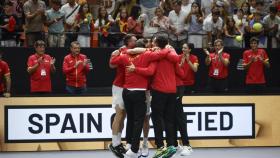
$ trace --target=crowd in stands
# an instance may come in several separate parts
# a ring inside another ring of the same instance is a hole
[[[212,44],[217,39],[223,39],[224,47],[250,47],[250,37],[259,37],[259,46],[266,48],[280,48],[280,0],[4,0],[0,2],[0,14],[1,46],[6,47],[22,46],[29,47],[33,47],[34,42],[38,40],[42,40],[46,42],[48,47],[69,47],[71,42],[76,40],[80,43],[81,47],[120,47],[123,43],[123,37],[127,34],[133,33],[138,37],[151,37],[157,34],[163,34],[169,37],[170,44],[175,47],[181,47],[186,42],[194,44],[195,48],[203,48]]]

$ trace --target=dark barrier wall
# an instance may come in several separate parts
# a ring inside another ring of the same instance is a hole
[[[27,60],[30,55],[34,53],[34,49],[30,48],[0,48],[4,53],[3,59],[8,62],[11,70],[12,84],[12,93],[17,95],[28,94],[29,92],[29,77],[27,71]],[[103,48],[89,48],[80,50],[82,53],[87,55],[91,60],[93,64],[93,69],[88,75],[88,87],[111,87],[114,78],[115,72],[109,68],[108,63],[111,52],[115,49]],[[225,49],[231,56],[230,62],[229,87],[230,92],[244,92],[244,87],[245,71],[239,70],[237,69],[237,65],[240,59],[242,59],[242,54],[244,50],[238,49]],[[62,65],[64,56],[68,54],[70,48],[47,48],[46,53],[47,53],[56,58],[56,63],[55,63],[57,70],[55,74],[52,77],[53,93],[64,93],[65,82],[65,78],[62,72]],[[280,55],[280,49],[274,49],[270,50],[266,50],[270,59],[271,68],[266,70],[267,86],[270,92],[275,92],[280,93],[280,61],[279,63]],[[205,55],[201,49],[193,50],[194,54],[198,56],[200,65],[198,71],[196,75],[196,87],[197,91],[204,92],[207,84],[208,75],[207,74],[208,70],[204,63]]]

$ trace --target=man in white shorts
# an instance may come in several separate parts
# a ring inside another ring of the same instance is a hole
[[[107,147],[118,157],[119,157],[123,158],[123,154],[127,151],[126,150],[121,142],[121,135],[124,124],[124,120],[126,116],[123,99],[122,97],[123,89],[125,68],[121,66],[110,65],[110,68],[115,68],[116,70],[116,75],[112,88],[112,106],[116,111],[116,112],[112,126],[112,143]],[[120,51],[120,53],[125,53],[127,49],[130,49],[135,47],[136,37],[131,35],[127,35],[124,39],[124,44],[126,45],[115,51]]]

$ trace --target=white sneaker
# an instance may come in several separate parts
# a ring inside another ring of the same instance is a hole
[[[180,156],[184,156],[191,155],[191,154],[193,151],[191,146],[183,146],[183,148],[180,154]]]
[[[131,149],[131,144],[126,144],[125,149],[127,150]]]
[[[149,149],[148,146],[144,145],[143,146],[141,150],[141,157],[148,157],[149,153]]]
[[[124,158],[138,158],[138,154],[133,152],[130,148],[124,155]]]
[[[183,147],[179,145],[176,147],[176,153],[170,158],[175,158],[179,156],[181,153],[183,149]]]

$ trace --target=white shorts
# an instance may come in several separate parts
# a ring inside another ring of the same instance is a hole
[[[115,106],[119,106],[120,109],[125,109],[124,104],[124,103],[122,95],[123,89],[124,88],[120,87],[113,85],[112,88],[112,107],[115,108],[117,107]]]
[[[151,97],[150,90],[148,90],[144,93],[146,93],[146,101],[147,109],[146,114],[147,116],[150,115],[151,111],[150,109],[151,103]]]

